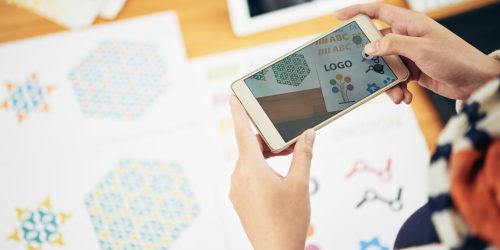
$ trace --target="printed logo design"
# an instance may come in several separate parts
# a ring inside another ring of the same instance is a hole
[[[296,53],[291,55],[272,65],[272,69],[274,73],[276,79],[279,84],[283,84],[293,86],[299,86],[303,81],[307,77],[311,71],[304,56],[301,54]]]
[[[69,217],[68,212],[55,211],[52,206],[50,199],[48,197],[35,209],[27,209],[17,208],[16,210],[19,226],[15,228],[11,234],[7,236],[7,240],[21,243],[22,242],[26,244],[28,250],[40,250],[45,246],[65,246],[61,229],[61,227],[65,224]]]
[[[140,160],[124,160],[112,172],[108,174],[86,198],[85,202],[102,250],[121,249],[169,249],[176,239],[180,236],[199,213],[200,209],[189,186],[181,167],[177,164]]]
[[[337,74],[335,79],[330,79],[330,84],[333,85],[332,90],[332,92],[336,94],[340,92],[342,98],[342,102],[338,103],[341,104],[351,103],[355,102],[349,99],[348,92],[355,90],[353,84],[351,84],[352,78],[349,76],[344,77],[342,74]]]
[[[50,85],[41,85],[35,72],[25,81],[21,82],[10,82],[6,83],[5,87],[8,93],[8,97],[1,103],[1,108],[7,110],[14,110],[16,113],[18,122],[20,123],[24,121],[29,114],[36,112],[46,112],[49,110],[47,97],[54,91],[54,86]]]
[[[166,76],[166,67],[158,50],[155,45],[133,42],[103,41],[83,59],[83,61],[70,72],[69,78],[73,84],[73,88],[82,110],[86,116],[123,119],[136,119],[142,117],[150,106],[151,106],[160,98],[167,87]]]

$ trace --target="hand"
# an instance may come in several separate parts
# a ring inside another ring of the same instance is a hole
[[[310,129],[304,132],[300,137],[294,147],[283,152],[279,155],[293,153],[293,160],[287,176],[282,176],[273,170],[264,158],[274,156],[260,139],[253,134],[246,112],[234,95],[231,99],[231,107],[238,147],[240,155],[232,176],[230,192],[229,196],[238,215],[248,237],[255,249],[292,250],[304,250],[307,231],[310,221],[309,178],[312,155],[312,148],[315,136],[314,130]]]
[[[493,59],[484,54],[424,14],[385,4],[375,3],[374,4],[356,5],[339,10],[335,14],[338,19],[345,20],[361,13],[389,24],[391,27],[382,31],[384,37],[365,46],[365,52],[370,55],[377,56],[400,55],[411,72],[410,80],[415,80],[421,85],[443,96],[454,99],[466,99],[483,84],[500,74],[500,62]],[[405,102],[410,103],[413,95],[407,89],[406,82],[389,90],[388,94],[395,103]]]

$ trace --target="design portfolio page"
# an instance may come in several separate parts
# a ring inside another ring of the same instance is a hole
[[[307,129],[315,126],[394,81],[396,77],[382,57],[365,55],[363,50],[365,45],[370,42],[357,23],[353,22],[349,24],[270,66],[244,80],[249,88],[285,141],[289,141]]]

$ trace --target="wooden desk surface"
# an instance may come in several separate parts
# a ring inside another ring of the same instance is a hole
[[[178,14],[188,56],[194,57],[261,44],[279,40],[292,38],[324,32],[340,22],[329,16],[322,17],[243,38],[237,37],[232,33],[227,8],[226,0],[170,0],[166,1],[148,0],[129,0],[118,19],[120,19],[168,10],[175,10]],[[0,43],[51,33],[63,31],[65,29],[32,13],[0,2],[0,39]],[[443,125],[439,117],[420,87],[415,84],[411,84],[410,88],[415,95],[412,105],[420,126],[424,133],[429,148],[433,150],[438,135]],[[497,1],[495,0],[475,0],[458,6],[429,13],[431,17],[438,18],[450,15]],[[406,8],[405,0],[385,0],[385,2]],[[97,23],[104,23],[108,21],[98,19]]]

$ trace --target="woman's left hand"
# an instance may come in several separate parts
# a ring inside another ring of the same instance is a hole
[[[311,128],[301,135],[293,148],[289,148],[278,155],[290,154],[293,150],[293,159],[289,172],[286,176],[282,176],[273,170],[264,159],[274,156],[265,145],[259,137],[254,135],[245,110],[234,96],[231,99],[231,108],[239,151],[239,158],[233,173],[231,183],[230,198],[248,237],[255,249],[292,250],[304,250],[307,231],[310,219],[309,182],[310,169],[315,131]]]

